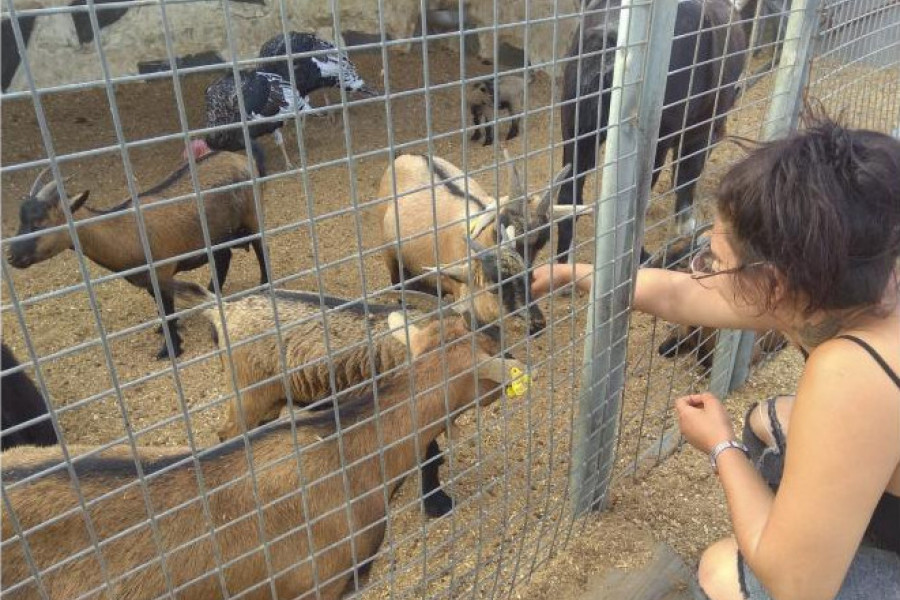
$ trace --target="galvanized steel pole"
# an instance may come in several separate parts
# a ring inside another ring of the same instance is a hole
[[[601,194],[595,212],[595,244],[594,271],[586,329],[581,390],[575,427],[571,473],[573,508],[575,515],[603,508],[611,477],[624,381],[630,306],[638,252],[642,238],[643,215],[649,196],[654,153],[661,115],[674,27],[677,3],[624,0],[622,5],[609,117],[609,133],[606,144]]]

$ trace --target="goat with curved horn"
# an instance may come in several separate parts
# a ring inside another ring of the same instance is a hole
[[[402,155],[387,168],[380,184],[378,194],[380,198],[396,197],[396,201],[380,203],[377,216],[382,225],[385,261],[393,284],[434,294],[441,293],[451,294],[459,301],[474,294],[473,312],[481,325],[497,321],[503,314],[518,314],[529,320],[529,331],[533,334],[541,330],[545,322],[537,306],[527,301],[528,269],[518,245],[526,243],[524,229],[506,215],[523,211],[518,202],[498,206],[498,199],[487,194],[478,182],[447,161],[435,156]],[[450,265],[440,268],[440,291],[435,277],[436,265]],[[536,196],[525,200],[536,205],[541,199]],[[438,230],[438,236],[423,235]],[[506,238],[517,245],[503,243]],[[415,277],[427,273],[428,278]]]

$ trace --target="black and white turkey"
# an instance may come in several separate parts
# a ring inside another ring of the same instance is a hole
[[[341,52],[332,44],[312,34],[293,31],[288,34],[290,45],[289,50],[284,35],[280,34],[270,39],[262,45],[259,55],[261,59],[285,58],[281,61],[265,60],[260,66],[266,70],[278,74],[288,82],[290,78],[290,65],[287,56],[291,54],[296,89],[299,94],[308,100],[308,95],[315,90],[331,87],[341,87],[347,91],[360,93],[365,96],[378,95],[377,91],[368,86],[359,75],[355,66],[345,53]],[[293,57],[301,53],[315,53],[308,56]]]
[[[293,168],[286,151],[280,130],[285,120],[310,109],[307,99],[290,86],[290,82],[276,73],[255,69],[239,71],[240,86],[247,117],[250,139],[271,133],[282,153],[287,167]],[[241,122],[241,117],[236,85],[232,72],[213,82],[205,89],[207,127],[221,126]],[[216,150],[236,151],[245,148],[243,130],[237,127],[211,132],[206,135],[205,141],[209,148]],[[264,118],[279,116],[284,118],[257,122]]]

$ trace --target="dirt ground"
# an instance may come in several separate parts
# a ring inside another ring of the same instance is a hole
[[[529,359],[538,377],[530,403],[501,402],[467,416],[442,476],[459,503],[452,515],[433,522],[422,516],[415,485],[407,482],[395,500],[386,541],[364,597],[470,597],[500,594],[518,598],[565,598],[575,594],[591,574],[607,566],[627,567],[645,561],[656,540],[669,541],[687,560],[695,560],[703,546],[729,532],[724,500],[701,455],[686,449],[650,471],[642,463],[635,476],[624,476],[671,426],[670,398],[706,385],[692,358],[662,359],[655,352],[668,327],[634,314],[630,339],[627,387],[610,512],[572,522],[568,510],[570,440],[580,379],[586,299],[556,295],[540,303],[550,323],[544,336],[525,340],[518,322],[511,322],[512,353]],[[231,393],[202,317],[183,319],[185,352],[176,364],[153,359],[159,344],[155,306],[148,295],[117,278],[92,285],[96,308],[85,291],[75,254],[68,252],[25,271],[11,269],[3,293],[3,339],[21,359],[27,357],[22,326],[10,304],[13,293],[24,307],[23,322],[39,356],[48,357],[41,371],[68,443],[100,444],[123,437],[127,421],[142,445],[182,445],[191,433],[199,446],[213,445],[222,417],[221,396]],[[392,142],[399,152],[432,152],[466,169],[487,168],[500,156],[491,148],[464,142],[465,111],[461,104],[460,61],[457,53],[438,46],[428,53],[427,83],[420,52],[389,54],[390,91],[419,91],[352,107],[334,123],[309,117],[299,144],[293,124],[284,128],[290,155],[308,165],[304,176],[293,173],[265,184],[266,238],[273,275],[281,287],[315,290],[320,280],[325,293],[351,297],[390,285],[377,251],[377,228],[361,206],[372,199],[388,160],[387,146]],[[91,189],[91,206],[111,207],[128,194],[107,93],[100,89],[44,96],[41,101],[56,155],[104,148],[110,151],[94,157],[77,157],[62,164],[69,193]],[[114,90],[124,141],[147,140],[181,130],[171,81],[121,85]],[[507,145],[515,156],[528,152],[527,177],[530,186],[546,186],[560,160],[558,113],[548,108],[556,86],[539,74],[530,92],[532,104],[523,135]],[[5,166],[41,159],[46,155],[32,102],[11,100],[3,104],[2,161]],[[799,358],[789,350],[764,366],[730,402],[736,419],[751,400],[791,388],[799,370]],[[140,188],[158,181],[181,163],[182,141],[173,140],[130,147],[129,160]],[[730,133],[757,139],[772,87],[768,77],[743,98],[728,123]],[[19,199],[28,191],[37,169],[3,175],[2,231],[5,238],[16,231]],[[669,176],[662,176],[649,217],[648,246],[653,250],[667,238],[672,205]],[[697,206],[706,218],[714,182],[740,153],[733,144],[722,144],[713,152],[698,189]],[[190,76],[179,82],[190,127],[203,126],[203,91],[211,76]],[[230,294],[257,284],[258,270],[252,254],[237,253],[225,291]],[[882,81],[887,96],[894,73],[856,70],[840,75],[876,89]],[[354,56],[362,75],[377,83],[383,66],[380,53]],[[587,217],[578,223],[579,260],[590,260],[593,225]],[[487,191],[506,193],[505,173],[489,169],[476,176]],[[280,154],[270,139],[263,141],[271,172],[282,169]],[[491,67],[470,60],[465,75],[490,72]],[[202,269],[178,277],[204,283],[209,273]],[[85,260],[92,279],[109,274]],[[880,105],[876,99],[863,107],[869,120]],[[599,194],[599,181],[591,177],[587,189]],[[323,104],[322,94],[313,95],[313,104]]]

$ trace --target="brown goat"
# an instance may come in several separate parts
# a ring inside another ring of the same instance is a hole
[[[437,157],[432,158],[433,174],[426,156],[402,155],[386,170],[379,185],[378,198],[383,199],[376,213],[381,224],[385,259],[392,283],[435,294],[438,288],[432,278],[408,281],[416,276],[434,272],[434,265],[441,264],[442,289],[459,300],[474,295],[474,311],[479,324],[496,322],[503,314],[525,309],[530,334],[543,330],[545,318],[537,306],[529,303],[529,272],[522,254],[532,259],[549,238],[549,223],[555,214],[555,207],[550,202],[559,183],[568,171],[558,174],[553,186],[543,197],[535,196],[526,203],[513,162],[509,160],[511,189],[510,196],[498,199],[487,195],[478,183],[449,162]],[[471,251],[472,255],[471,290],[468,260]],[[512,250],[513,243],[522,248],[517,251]],[[395,179],[397,199],[393,201]]]
[[[408,351],[404,343],[389,334],[389,316],[398,310],[396,293],[381,294],[377,299],[383,304],[325,296],[312,292],[277,290],[271,294],[253,294],[222,303],[222,314],[216,305],[201,311],[213,326],[216,343],[225,351],[227,339],[231,348],[230,357],[224,352],[221,356],[227,386],[235,381],[240,393],[227,404],[225,425],[218,433],[222,441],[241,434],[245,426],[249,430],[277,418],[290,397],[294,405],[307,406],[335,394],[361,386],[386,373],[408,364]],[[441,488],[438,470],[443,458],[438,443],[435,439],[429,444],[422,472],[422,489],[426,512],[432,516],[441,516],[452,510],[453,500]],[[432,296],[408,291],[404,295],[406,315],[413,321],[438,319],[439,301]],[[215,301],[215,297],[193,283],[176,282],[176,294],[179,298]],[[279,337],[272,304],[273,298],[280,328]],[[284,348],[284,369],[280,360]]]
[[[3,478],[9,502],[2,516],[2,586],[9,599],[38,595],[17,529],[25,530],[30,556],[41,571],[41,583],[50,598],[75,598],[98,588],[98,597],[132,600],[167,597],[167,576],[180,598],[222,599],[222,583],[230,595],[253,598],[284,598],[337,599],[372,562],[386,533],[387,500],[419,461],[423,448],[444,430],[446,421],[477,405],[495,399],[510,367],[522,364],[496,358],[500,345],[486,334],[471,334],[462,315],[409,329],[409,349],[416,362],[379,384],[377,413],[371,393],[338,403],[341,410],[295,422],[302,447],[298,453],[289,421],[250,435],[251,460],[245,452],[243,440],[234,440],[195,459],[188,448],[139,448],[136,456],[120,446],[75,463],[79,487],[89,505],[86,514],[80,511],[78,499],[65,467],[17,485],[11,483],[62,465],[59,449],[18,448],[3,454]],[[104,574],[84,523],[90,518],[112,585],[103,593]],[[156,531],[149,522],[143,489],[137,484],[135,461],[140,461]],[[397,338],[406,341],[403,318],[399,313],[391,319]],[[208,513],[198,489],[198,475],[203,475]],[[339,438],[332,432],[338,415],[343,429]],[[69,447],[74,456],[89,449]]]
[[[187,163],[161,182],[139,195],[152,261],[159,261],[184,255],[205,248],[200,216],[196,206]],[[75,222],[97,216],[114,214],[118,215],[98,221],[77,224],[77,234],[84,254],[99,265],[116,273],[148,264],[131,198],[108,210],[91,209],[85,204],[90,191],[83,191],[72,199],[69,208]],[[204,194],[204,213],[212,244],[238,243],[212,251],[216,269],[215,276],[220,287],[224,285],[231,259],[232,247],[253,247],[260,267],[260,280],[263,285],[268,281],[261,239],[255,236],[259,233],[260,221],[257,217],[251,185]],[[17,235],[29,234],[52,228],[57,228],[37,236],[13,241],[9,251],[9,261],[12,266],[23,269],[51,258],[74,246],[69,231],[62,227],[66,222],[56,180],[41,186],[46,170],[38,176],[20,208],[20,223]],[[209,190],[251,180],[252,174],[243,155],[224,152],[213,152],[196,161],[196,175],[201,190]],[[159,284],[163,309],[166,317],[175,311],[171,283],[176,273],[195,269],[208,263],[208,254],[204,252],[154,267]],[[148,269],[125,276],[127,282],[154,294]],[[168,321],[175,356],[182,353],[182,340],[177,331],[177,318]],[[181,200],[154,207],[162,198],[175,198],[187,196]],[[156,357],[167,358],[168,352],[165,342]]]

